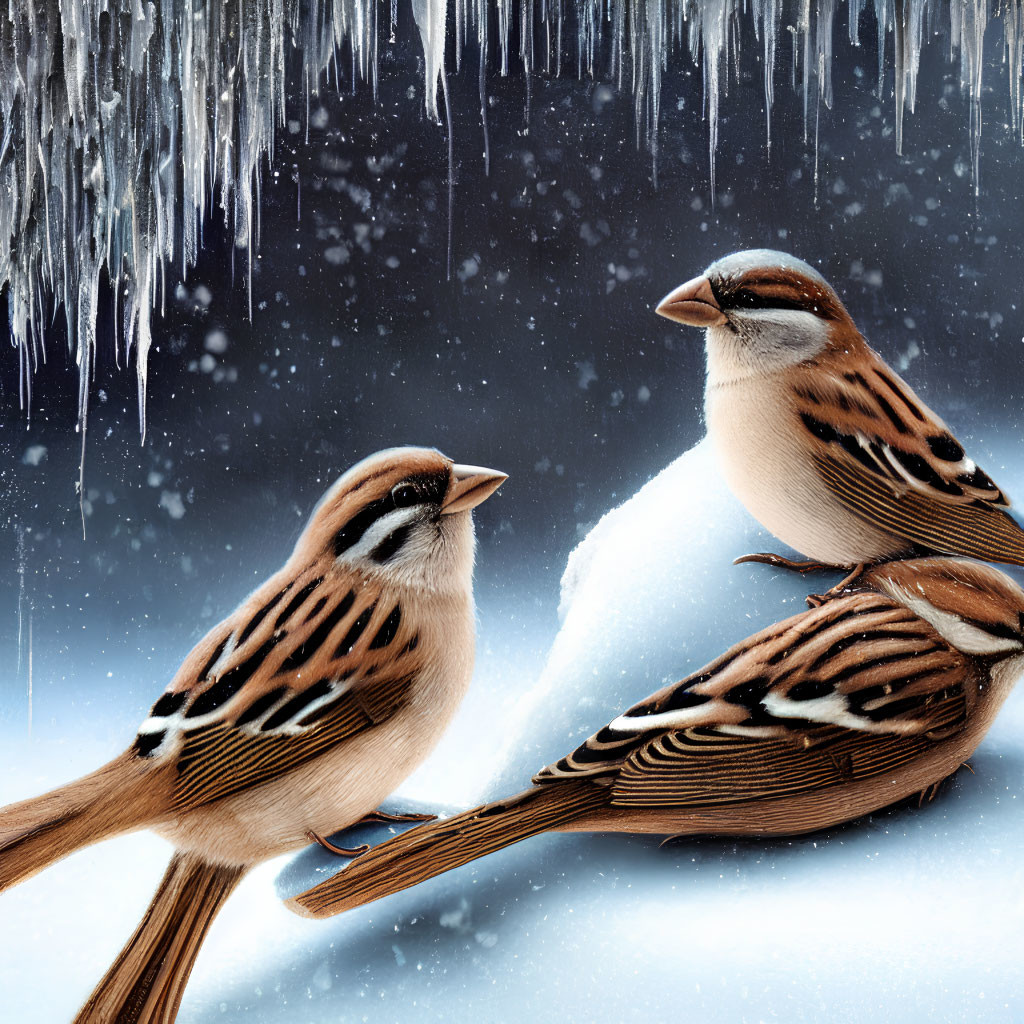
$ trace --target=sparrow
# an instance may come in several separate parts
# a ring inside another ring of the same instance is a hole
[[[394,448],[375,454],[352,467],[322,497],[284,565],[195,646],[144,721],[128,750],[90,775],[45,795],[0,809],[0,891],[28,877],[82,846],[146,827],[167,838],[176,848],[169,867],[139,927],[79,1013],[78,1022],[172,1022],[203,938],[223,902],[251,866],[366,818],[429,753],[452,717],[470,681],[474,655],[472,576],[475,545],[471,511],[497,489],[507,476],[491,469],[458,465],[431,448]]]
[[[1024,591],[1000,570],[963,559],[931,557],[883,564],[866,570],[851,587],[818,605],[749,637],[692,675],[631,707],[562,759],[540,771],[526,791],[432,824],[414,827],[356,859],[345,870],[292,898],[287,905],[301,915],[322,918],[368,903],[531,836],[550,831],[657,833],[672,836],[775,836],[805,833],[845,822],[917,794],[932,796],[936,785],[959,768],[978,745],[1024,667]]]
[[[802,564],[766,554],[746,557],[805,570],[830,567],[852,568],[901,556],[940,553],[1024,565],[1024,532],[1006,511],[1010,504],[1003,492],[968,455],[946,425],[865,341],[836,293],[816,270],[795,257],[767,249],[731,253],[663,298],[655,310],[672,321],[705,328],[707,363],[704,418],[728,485],[753,516],[781,540],[810,558]]]

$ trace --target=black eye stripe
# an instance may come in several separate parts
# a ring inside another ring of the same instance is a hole
[[[338,557],[358,543],[374,523],[399,507],[412,507],[406,504],[396,504],[395,491],[404,486],[414,488],[419,497],[419,503],[427,505],[440,505],[447,491],[450,478],[450,471],[446,469],[437,473],[413,475],[401,481],[385,496],[367,504],[348,521],[335,535],[333,543],[334,556]]]
[[[765,294],[749,288],[740,288],[723,296],[721,302],[723,308],[732,309],[780,309],[805,311],[817,313],[821,312],[820,306],[804,298],[788,297],[778,294]]]

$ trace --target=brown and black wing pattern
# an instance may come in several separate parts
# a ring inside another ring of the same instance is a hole
[[[705,807],[763,799],[777,799],[892,772],[930,750],[937,737],[962,728],[965,721],[965,696],[962,690],[949,694],[935,709],[936,730],[912,735],[866,734],[840,728],[819,730],[784,739],[750,739],[706,729],[662,734],[633,753],[621,768],[612,787],[611,805],[625,807]]]
[[[863,370],[849,370],[845,361],[833,367],[816,362],[793,382],[795,409],[805,429],[826,443],[833,454],[844,452],[847,458],[900,493],[907,488],[946,506],[979,503],[1008,508],[1009,501],[997,485],[969,456],[944,423],[876,353],[861,342]]]
[[[840,596],[749,638],[698,673],[636,705],[560,761],[534,777],[541,784],[588,777],[610,788],[613,806],[706,806],[762,798],[775,798],[889,772],[919,756],[937,740],[963,728],[975,688],[973,663],[948,645],[930,625],[903,606],[873,591]]]
[[[196,647],[173,684],[154,706],[134,745],[138,756],[168,757],[176,770],[172,806],[181,811],[271,780],[313,759],[340,742],[387,719],[402,707],[423,664],[418,635],[395,597],[375,579],[339,572],[326,560],[294,575],[287,584],[273,578]]]
[[[982,560],[1024,565],[1024,532],[1002,508],[980,502],[965,504],[941,503],[908,488],[900,493],[849,459],[820,454],[815,457],[816,468],[828,488],[844,506],[857,515],[931,551],[964,555]]]
[[[864,371],[815,365],[793,383],[793,394],[799,425],[822,444],[814,463],[827,487],[849,511],[927,550],[1024,565],[1024,532],[1006,511],[1010,501],[986,473],[974,463],[945,425],[873,351],[864,346]]]
[[[330,705],[325,705],[329,710],[312,721],[298,720],[295,732],[277,733],[247,732],[231,724],[209,725],[187,734],[178,757],[174,805],[179,810],[199,806],[269,781],[314,759],[339,743],[386,720],[406,703],[416,673],[360,681]]]

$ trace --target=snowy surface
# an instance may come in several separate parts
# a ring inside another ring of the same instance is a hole
[[[359,911],[323,922],[302,920],[283,909],[274,892],[293,892],[338,869],[337,861],[316,849],[261,867],[246,880],[219,917],[200,958],[180,1016],[181,1021],[645,1020],[686,1019],[709,1021],[912,1019],[1014,1021],[1024,1012],[1018,969],[1024,949],[1024,867],[1021,863],[1024,695],[1013,696],[971,764],[930,805],[890,810],[827,833],[786,841],[688,840],[660,849],[656,837],[588,836],[539,837]],[[503,677],[485,650],[466,710],[479,731],[506,738],[469,761],[457,740],[446,740],[425,770],[403,788],[409,797],[446,807],[508,792],[623,706],[690,670],[757,627],[802,608],[805,584],[761,566],[730,566],[733,556],[773,545],[728,495],[703,443],[676,461],[598,524],[569,560],[562,626],[534,687],[522,689],[518,720],[493,721],[488,712],[522,681]],[[144,835],[115,840],[81,853],[5,895],[0,935],[0,982],[7,1020],[65,1021],[132,929],[164,867],[168,847],[159,839]],[[51,746],[15,745],[19,773],[0,778],[3,801],[87,769],[105,755],[96,741],[71,743],[59,759]],[[61,984],[41,983],[40,957],[48,958]],[[1019,494],[1023,481],[1003,472],[1000,481]]]

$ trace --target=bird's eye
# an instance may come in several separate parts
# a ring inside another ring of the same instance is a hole
[[[421,499],[418,488],[415,485],[407,483],[403,483],[395,486],[391,491],[391,495],[395,505],[398,508],[410,507],[419,503]]]

